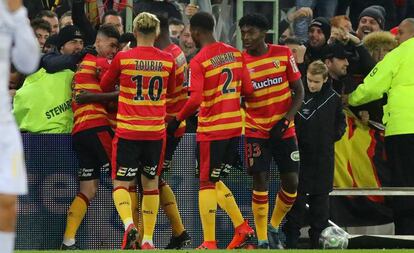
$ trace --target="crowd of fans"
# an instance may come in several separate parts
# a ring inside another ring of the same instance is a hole
[[[319,234],[325,227],[329,216],[328,195],[332,189],[333,171],[333,145],[344,133],[345,123],[340,96],[345,104],[364,124],[382,130],[383,107],[387,102],[386,96],[369,103],[347,103],[348,94],[354,92],[366,76],[373,75],[377,63],[382,61],[385,56],[404,42],[414,37],[414,18],[408,18],[414,5],[412,1],[345,1],[323,0],[303,1],[297,0],[295,6],[283,16],[279,23],[279,43],[285,45],[290,49],[304,82],[304,103],[296,118],[300,151],[305,150],[303,157],[305,162],[301,167],[299,178],[299,193],[292,210],[287,216],[287,221],[284,231],[287,236],[286,247],[296,248],[303,220],[303,213],[308,202],[313,216],[310,235],[312,247],[318,247]],[[14,98],[14,113],[21,131],[36,133],[71,133],[74,122],[74,116],[70,105],[72,101],[72,84],[73,72],[79,70],[79,64],[87,54],[94,54],[99,25],[92,23],[85,11],[85,1],[73,0],[71,8],[59,16],[51,10],[43,10],[36,14],[30,23],[39,43],[39,49],[43,55],[37,72],[25,77],[12,68],[10,75],[10,93]],[[168,18],[169,34],[170,40],[181,48],[188,63],[199,51],[191,35],[189,20],[200,8],[193,4],[184,4],[181,12],[178,3],[153,1],[140,1],[133,7],[135,15],[142,12],[160,12]],[[113,59],[118,51],[126,51],[137,46],[134,34],[125,32],[125,18],[121,11],[107,10],[98,23],[116,28],[120,35],[118,45],[112,45],[108,58]],[[326,126],[325,122],[336,122],[333,126],[325,131],[328,139],[313,136],[314,132]],[[267,31],[266,19],[260,24],[262,15],[252,24],[245,20],[248,26],[253,26],[261,31]],[[414,233],[404,222],[399,222],[395,230],[405,234]],[[318,178],[310,168],[319,163],[320,174],[325,176],[310,182],[309,178]],[[194,131],[194,116],[188,120],[187,131]],[[73,100],[80,101],[91,94],[82,93]],[[313,121],[308,121],[317,110],[319,117]],[[242,41],[247,44],[246,33],[242,32]],[[412,215],[402,211],[402,215],[411,219]],[[313,150],[321,147],[318,154]],[[301,91],[293,90],[296,95]],[[281,126],[288,128],[290,119],[286,126]],[[313,159],[317,155],[321,159]],[[295,185],[295,181],[287,184]],[[255,43],[253,38],[249,43]]]

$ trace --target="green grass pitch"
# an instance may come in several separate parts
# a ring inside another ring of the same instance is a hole
[[[404,249],[392,250],[372,249],[368,250],[363,249],[359,250],[282,250],[277,252],[296,253],[360,253],[358,252],[365,253],[414,253],[414,250],[406,250]],[[265,253],[274,252],[276,251],[262,250],[215,250],[211,253],[242,253],[240,252],[247,253]],[[64,252],[83,253],[103,253],[124,252],[138,252],[140,251],[135,251],[129,250],[125,251],[117,250],[77,250],[73,251],[66,251]],[[190,250],[162,250],[146,251],[152,253],[199,253],[201,252],[197,250],[188,249]],[[14,253],[63,253],[63,251],[49,250],[40,251],[36,250],[19,250]]]

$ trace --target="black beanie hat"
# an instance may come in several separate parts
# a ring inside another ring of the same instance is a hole
[[[360,13],[359,17],[359,21],[362,17],[367,16],[375,19],[381,28],[382,29],[384,29],[385,17],[386,13],[385,9],[381,6],[377,5],[373,5],[366,8]]]
[[[318,17],[314,19],[313,19],[310,24],[309,27],[315,26],[319,27],[322,31],[325,37],[325,39],[327,42],[331,35],[331,27],[330,23],[328,19],[324,17]]]
[[[65,43],[66,43],[72,40],[77,39],[83,39],[82,35],[80,31],[76,26],[70,25],[71,26],[66,26],[59,31],[61,32],[59,32],[56,45],[59,50]]]

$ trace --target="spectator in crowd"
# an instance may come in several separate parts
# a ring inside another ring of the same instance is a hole
[[[386,10],[386,17],[383,30],[387,30],[393,27],[399,25],[396,19],[396,15],[395,0],[362,0],[364,1],[358,0],[351,0],[349,8],[349,17],[354,28],[357,27],[360,21],[361,13],[366,9],[374,5],[379,6],[385,10]],[[343,12],[337,15],[341,15],[345,14]]]
[[[51,28],[50,24],[46,21],[38,18],[31,21],[31,26],[37,38],[40,48],[40,52],[43,52],[43,49],[45,44],[51,33]]]
[[[318,60],[310,64],[307,71],[305,90],[305,96],[301,108],[295,118],[295,125],[297,133],[299,150],[301,157],[299,175],[298,196],[292,208],[286,216],[287,221],[283,227],[286,237],[286,248],[297,248],[300,234],[300,230],[305,224],[306,217],[309,217],[310,230],[309,231],[310,242],[312,248],[320,248],[319,243],[319,239],[321,231],[330,225],[328,224],[329,214],[329,192],[333,190],[334,167],[334,143],[341,138],[345,131],[345,116],[343,112],[342,103],[339,94],[332,89],[331,81],[328,77],[328,68],[322,61]],[[306,215],[307,211],[306,204],[309,204],[309,216]],[[318,132],[324,133],[321,135],[314,134]]]
[[[56,44],[57,46],[59,36],[57,35],[51,35],[53,36],[49,36],[44,45],[43,49],[43,53],[46,54],[50,53],[56,50]]]
[[[290,48],[291,51],[296,63],[298,64],[302,64],[304,61],[304,55],[306,51],[306,47],[297,39],[294,37],[288,37],[284,42],[285,45]]]
[[[336,15],[336,9],[338,0],[295,0],[296,8],[299,9],[303,7],[307,7],[313,9],[316,13],[315,17],[324,17],[328,19]],[[295,36],[303,42],[305,42],[309,39],[308,36],[309,35],[308,30],[309,25],[312,19],[306,16],[297,19],[294,23],[294,30]],[[327,37],[326,40],[330,38]]]
[[[226,44],[216,41],[213,34],[215,21],[211,14],[204,12],[197,12],[190,20],[191,35],[196,45],[202,50],[190,61],[190,84],[189,88],[190,98],[178,114],[168,124],[167,133],[171,136],[175,133],[181,122],[194,113],[199,107],[199,117],[197,133],[198,149],[198,162],[200,187],[199,194],[199,208],[203,231],[203,242],[197,249],[217,249],[216,232],[216,213],[218,203],[231,218],[235,231],[232,241],[228,244],[227,249],[233,249],[241,247],[255,233],[244,219],[232,193],[222,180],[225,166],[233,157],[234,151],[237,147],[238,140],[242,130],[241,124],[240,99],[241,94],[251,94],[253,88],[247,70],[242,62],[242,56],[238,50]]]
[[[180,36],[184,29],[184,25],[183,21],[180,20],[175,18],[171,18],[169,21],[169,33],[172,38],[179,39]]]
[[[292,23],[293,23],[298,19],[303,18],[307,18],[312,19],[313,15],[313,12],[311,8],[305,7],[303,7],[296,10],[297,11],[290,12],[287,14],[285,19],[280,20],[279,25],[279,33],[281,34],[279,37],[279,42],[284,45],[284,40],[289,37],[294,37],[294,32],[292,29]]]
[[[345,15],[341,15],[337,16],[334,16],[330,21],[332,29],[332,30],[342,28],[348,33],[349,33],[353,32],[352,24],[349,18]]]
[[[72,16],[73,22],[75,26],[79,27],[84,38],[85,45],[92,45],[95,40],[97,32],[88,19],[85,10],[85,0],[74,0],[72,6]],[[121,15],[117,12],[113,10],[108,10],[110,11],[105,12],[101,20],[101,24],[111,24],[115,26],[118,30],[121,35],[124,33],[123,21]]]
[[[79,192],[72,202],[67,212],[67,222],[63,240],[61,247],[62,250],[74,250],[79,249],[75,242],[75,237],[78,229],[86,213],[90,202],[95,198],[97,191],[102,169],[110,170],[112,139],[114,135],[109,122],[104,104],[98,103],[79,104],[72,100],[72,107],[74,114],[74,126],[72,131],[73,141],[73,146],[79,160],[78,178],[80,182]],[[118,50],[119,31],[110,25],[102,25],[98,31],[95,45],[98,55],[86,54],[82,61],[78,70],[74,75],[73,84],[73,91],[75,95],[84,89],[96,93],[102,93],[99,86],[98,57],[103,58],[112,59]]]
[[[397,41],[394,36],[389,32],[383,31],[379,31],[381,32],[375,32],[371,33],[364,37],[363,42],[364,46],[365,46],[375,62],[377,63],[382,60],[385,56],[387,54],[394,49],[397,45]]]
[[[60,18],[59,21],[59,25],[60,29],[61,29],[66,26],[73,25],[74,25],[73,23],[72,16],[72,12],[70,11],[65,12]]]
[[[349,56],[342,43],[337,42],[328,45],[324,48],[323,57],[324,62],[328,68],[329,76],[332,81],[332,87],[338,94],[343,95],[347,90],[348,85],[349,87],[348,79],[344,79],[347,75],[347,71],[349,64],[347,57]]]
[[[255,222],[259,248],[282,248],[278,236],[279,226],[296,199],[299,167],[299,154],[293,121],[296,113],[300,107],[303,99],[303,87],[300,74],[292,54],[288,47],[266,44],[265,37],[270,25],[266,18],[259,14],[248,14],[240,19],[239,24],[243,46],[246,50],[243,54],[253,85],[254,91],[250,96],[245,96],[246,110],[246,125],[245,129],[246,143],[246,152],[248,164],[248,172],[253,178],[252,207]],[[276,162],[281,176],[281,186],[278,192],[270,221],[268,221],[268,214],[269,206],[268,197],[270,164],[272,157]]]
[[[356,31],[356,34],[358,38],[362,40],[366,35],[372,32],[380,31],[384,30],[386,12],[384,8],[382,6],[374,5],[368,7],[361,12],[359,16],[358,23],[358,27]]]
[[[412,18],[408,18],[404,20],[403,20],[399,26],[398,28],[398,32],[396,38],[397,42],[399,45],[411,38],[414,37],[414,19]]]
[[[398,38],[399,46],[385,56],[383,60],[378,63],[371,72],[349,97],[344,97],[344,101],[354,106],[360,105],[383,97],[384,93],[387,94],[388,101],[384,109],[383,123],[385,124],[385,147],[388,160],[392,175],[391,178],[391,186],[396,187],[412,187],[414,183],[414,157],[411,152],[414,148],[414,114],[411,112],[414,107],[414,82],[412,76],[412,60],[414,57],[414,24],[412,19],[406,19],[398,26],[402,31]],[[393,213],[396,235],[414,235],[414,202],[413,197],[393,197]],[[411,33],[406,32],[411,29]]]
[[[0,49],[0,130],[3,136],[0,140],[1,151],[0,156],[0,237],[1,251],[5,253],[10,253],[14,252],[17,211],[17,195],[23,195],[28,193],[27,179],[24,161],[23,149],[21,137],[11,112],[11,101],[8,90],[10,66],[10,61],[14,64],[19,71],[23,73],[29,73],[35,70],[39,60],[40,54],[35,36],[30,26],[27,16],[27,10],[24,8],[21,0],[9,0],[7,1],[0,1],[0,39],[1,37]]]
[[[59,28],[59,21],[57,15],[57,14],[52,11],[48,10],[43,10],[36,15],[36,18],[40,18],[43,19],[49,23],[51,27],[51,35],[58,34],[60,29]]]
[[[183,20],[181,11],[178,6],[174,1],[168,1],[146,0],[141,0],[137,2],[139,3],[134,5],[134,13],[137,14],[143,12],[158,13],[165,16],[169,19],[171,18],[175,18],[179,20]]]
[[[186,57],[187,62],[188,62],[194,57],[197,52],[197,49],[193,40],[191,36],[190,30],[190,26],[189,25],[185,25],[184,29],[179,39],[179,43],[180,47],[183,51]]]
[[[24,81],[25,77],[24,75],[18,72],[16,68],[12,65],[11,66],[10,70],[9,83],[9,93],[12,98],[14,98],[15,95],[17,90],[21,87]]]

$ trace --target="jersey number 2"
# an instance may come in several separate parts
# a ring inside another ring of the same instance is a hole
[[[163,81],[162,77],[158,76],[154,76],[150,78],[149,82],[148,91],[148,95],[149,99],[153,101],[157,101],[160,99],[162,91],[163,85]],[[142,75],[138,75],[131,78],[136,83],[137,91],[134,100],[136,100],[140,101],[145,100],[145,98],[143,92],[143,77]]]
[[[236,92],[236,90],[235,88],[231,88],[229,87],[233,80],[233,72],[228,68],[223,68],[221,75],[226,74],[226,79],[223,85],[222,92],[222,94],[232,93]]]

